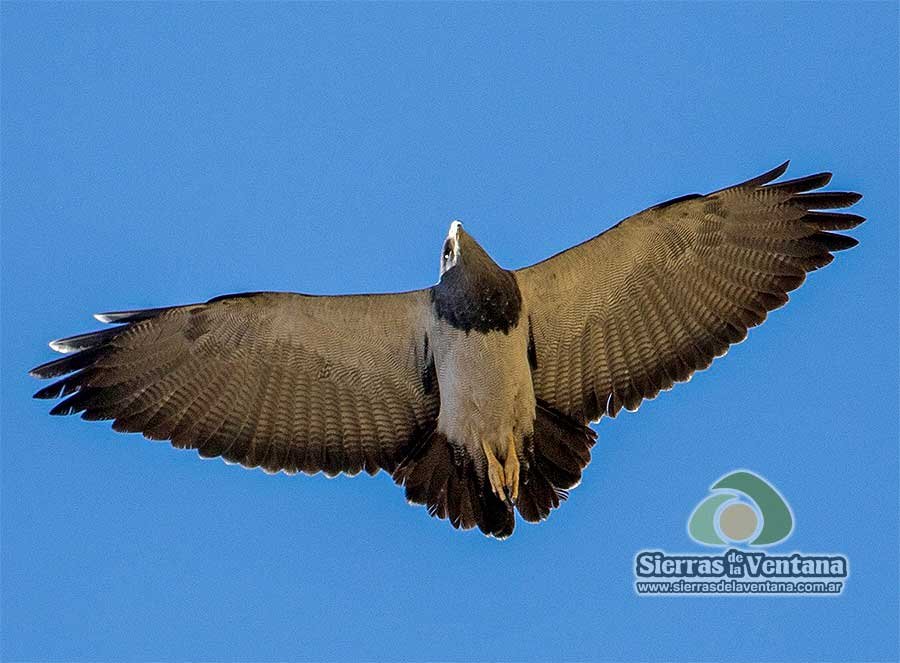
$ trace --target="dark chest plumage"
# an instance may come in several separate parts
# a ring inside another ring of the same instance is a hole
[[[464,269],[458,266],[447,271],[439,283],[431,289],[431,303],[436,316],[455,328],[468,333],[472,331],[483,333],[498,331],[506,334],[518,325],[522,308],[522,296],[513,273],[500,269]]]

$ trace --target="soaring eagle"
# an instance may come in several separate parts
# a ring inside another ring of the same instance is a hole
[[[51,348],[66,355],[30,371],[36,378],[64,377],[34,394],[38,398],[64,398],[50,414],[80,414],[86,420],[113,420],[114,430],[134,433],[268,472],[344,474],[390,472],[410,502],[427,506],[429,514],[501,539],[513,533],[516,509],[525,521],[540,522],[578,485],[596,436],[587,424],[637,406],[708,366],[787,300],[809,272],[830,263],[833,252],[857,245],[855,239],[830,231],[852,229],[865,219],[857,215],[824,211],[854,205],[862,196],[848,192],[812,192],[830,182],[830,172],[774,183],[787,169],[787,163],[753,179],[706,195],[689,195],[651,207],[585,242],[525,269],[503,270],[456,220],[443,243],[438,284],[405,293],[332,296],[261,292],[220,296],[203,303],[95,315],[111,328],[52,341]]]

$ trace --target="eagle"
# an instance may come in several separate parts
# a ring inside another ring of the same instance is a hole
[[[112,420],[114,431],[141,433],[147,438],[270,473],[390,474],[411,503],[425,505],[430,515],[502,540],[513,533],[517,514],[528,523],[544,521],[580,481],[596,438],[590,423],[630,410],[706,368],[789,298],[808,273],[832,262],[834,252],[856,246],[857,240],[839,233],[865,221],[857,214],[829,211],[854,205],[862,196],[853,192],[818,191],[832,179],[828,172],[777,182],[787,169],[787,162],[762,175],[705,195],[691,194],[650,207],[586,241],[531,266],[510,271],[499,266],[458,220],[452,223],[441,250],[439,282],[431,287],[401,293],[322,296],[284,292],[252,292],[220,296],[202,303],[97,314],[95,319],[112,326],[50,342],[50,348],[65,355],[31,370],[36,379],[61,378],[35,393],[37,399],[63,399],[49,412],[54,415],[80,414],[85,420]]]

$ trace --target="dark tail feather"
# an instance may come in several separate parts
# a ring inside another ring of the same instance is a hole
[[[449,520],[453,527],[467,529],[477,526],[487,535],[502,539],[512,534],[515,523],[514,510],[493,494],[484,468],[476,468],[475,461],[462,449],[457,449],[441,434],[435,431],[417,445],[393,474],[394,481],[405,487],[408,502],[426,505],[431,516]],[[537,408],[533,435],[525,440],[520,472],[519,496],[515,506],[524,520],[536,523],[544,519],[567,498],[567,490],[580,483],[583,468],[590,462],[590,450],[596,438],[594,431],[540,403]]]
[[[399,484],[405,486],[407,500],[412,503],[425,505],[432,516],[448,520],[454,528],[471,529],[477,525],[484,534],[501,539],[511,536],[515,523],[513,510],[493,494],[484,471],[478,472],[472,458],[461,449],[456,450],[442,433],[434,432],[411,452],[394,473],[393,478]]]
[[[591,460],[590,450],[596,439],[596,432],[540,403],[537,408],[533,434],[524,444],[525,459],[520,472],[519,497],[517,507],[522,518],[530,522],[538,522],[548,517],[551,510],[558,507],[567,497],[567,490],[576,486],[580,482],[583,470]]]

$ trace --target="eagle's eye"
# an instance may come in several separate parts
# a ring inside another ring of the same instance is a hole
[[[449,260],[452,253],[452,246],[449,240],[444,243],[443,256],[444,260]]]

